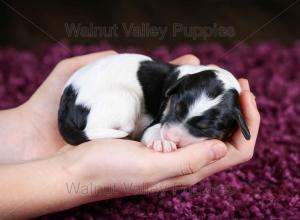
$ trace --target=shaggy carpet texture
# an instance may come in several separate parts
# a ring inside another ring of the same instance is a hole
[[[144,53],[163,60],[168,61],[173,58],[188,53],[192,53],[199,57],[204,65],[213,63],[228,69],[238,77],[244,77],[249,79],[252,90],[256,97],[262,120],[254,156],[252,160],[244,164],[211,176],[189,189],[116,199],[85,205],[69,210],[41,217],[43,219],[164,219],[300,219],[300,104],[300,42],[296,42],[291,46],[287,48],[273,42],[264,42],[249,46],[241,45],[233,50],[229,50],[218,44],[205,44],[196,46],[180,45],[171,51],[163,46],[147,52],[136,48],[116,49],[120,52],[133,52]],[[19,52],[13,49],[0,49],[0,108],[4,109],[19,105],[28,99],[47,76],[57,62],[64,58],[81,54],[104,50],[113,48],[106,44],[95,45],[90,47],[80,46],[73,46],[68,50],[60,45],[56,44],[32,50]]]

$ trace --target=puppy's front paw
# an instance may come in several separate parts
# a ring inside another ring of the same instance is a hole
[[[163,152],[169,152],[173,151],[177,149],[177,147],[175,143],[167,140],[156,140],[146,145],[147,147],[152,149],[156,151]]]

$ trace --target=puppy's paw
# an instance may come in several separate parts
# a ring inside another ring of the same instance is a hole
[[[169,152],[173,151],[177,149],[177,147],[175,143],[167,140],[156,140],[146,145],[147,147],[153,149],[154,151],[163,152]]]

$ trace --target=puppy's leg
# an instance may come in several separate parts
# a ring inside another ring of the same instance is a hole
[[[94,94],[99,96],[97,102],[93,103],[93,108],[91,108],[87,121],[87,125],[85,129],[86,136],[90,139],[109,138],[122,138],[130,136],[133,131],[134,131],[136,118],[137,118],[140,111],[140,100],[137,94],[129,88],[117,84],[111,87],[112,89],[106,89],[98,94]]]
[[[177,149],[176,144],[170,141],[162,139],[161,134],[161,124],[159,123],[147,128],[142,137],[141,142],[145,144],[147,147],[152,149],[156,151],[165,152],[170,152]]]
[[[92,129],[94,130],[89,129],[87,133],[88,138],[92,140],[94,139],[105,138],[123,138],[128,136],[130,134],[126,132],[121,130],[111,129],[101,128],[97,128],[99,129]]]

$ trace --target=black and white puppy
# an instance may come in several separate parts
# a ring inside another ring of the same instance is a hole
[[[250,134],[239,107],[239,99],[240,87],[238,82],[231,73],[218,67],[198,65],[183,65],[179,66],[154,60],[147,56],[136,54],[119,54],[100,59],[76,71],[68,81],[64,89],[61,99],[58,117],[59,130],[63,138],[72,145],[77,145],[86,141],[101,138],[121,138],[130,137],[141,141],[149,147],[157,151],[170,151],[202,140],[215,138],[223,140],[229,137],[238,124],[246,139],[250,139]]]

